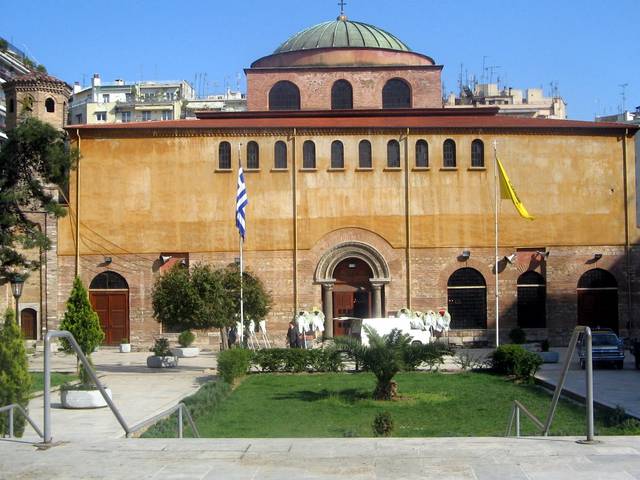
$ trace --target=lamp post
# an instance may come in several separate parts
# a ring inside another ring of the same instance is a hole
[[[21,324],[20,320],[19,307],[19,299],[22,293],[24,282],[24,278],[20,275],[16,273],[11,280],[11,287],[13,295],[15,299],[16,322],[19,326]]]

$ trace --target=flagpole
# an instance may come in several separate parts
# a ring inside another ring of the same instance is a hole
[[[241,232],[239,232],[239,246],[240,262],[239,266],[240,280],[240,317],[241,327],[244,335],[245,328],[244,319],[243,292],[243,236]],[[241,155],[241,146],[243,145],[239,142],[238,147],[239,169],[242,168]]]
[[[497,152],[497,141],[494,140],[493,144],[494,154],[494,186],[495,222],[495,318],[496,340],[496,347],[499,347],[499,268],[498,245],[499,240],[498,211],[499,200],[498,189],[498,175]]]

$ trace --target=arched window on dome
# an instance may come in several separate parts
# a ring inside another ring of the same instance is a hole
[[[316,151],[314,142],[310,140],[306,140],[303,145],[303,169],[316,169]]]
[[[231,169],[231,148],[230,143],[225,141],[219,144],[219,149],[218,168],[221,170],[227,170]]]
[[[341,141],[336,140],[332,142],[331,147],[331,169],[344,169],[344,147]]]
[[[353,93],[351,84],[345,80],[338,80],[333,84],[331,94],[331,106],[332,110],[343,109],[353,109]]]
[[[47,98],[45,101],[45,108],[46,112],[50,113],[54,113],[55,111],[55,102],[53,98]]]
[[[400,146],[398,140],[390,140],[387,145],[387,168],[400,168]]]
[[[287,169],[287,146],[285,142],[281,141],[277,141],[274,146],[274,169]]]
[[[471,167],[485,167],[484,160],[484,145],[482,141],[478,139],[474,139],[472,143],[471,148]]]
[[[250,141],[247,145],[247,169],[259,169],[259,148],[258,144],[254,141]]]
[[[456,168],[456,147],[455,142],[451,139],[446,139],[443,145],[443,167],[448,168]]]
[[[428,157],[428,145],[426,141],[421,139],[416,142],[415,149],[415,166],[418,168],[426,168],[429,166]]]
[[[362,169],[368,169],[372,168],[372,154],[371,143],[367,140],[362,140],[359,144],[359,162],[358,167]]]
[[[411,88],[407,82],[398,78],[388,80],[383,88],[382,95],[382,99],[383,109],[410,108],[412,107]]]
[[[298,88],[294,83],[287,81],[279,81],[273,86],[269,92],[269,110],[300,110],[300,93]]]

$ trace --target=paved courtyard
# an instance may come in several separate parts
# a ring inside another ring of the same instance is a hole
[[[586,479],[621,480],[640,479],[640,437],[601,437],[602,443],[594,445],[579,445],[576,438],[516,438],[329,439],[125,439],[121,428],[108,409],[76,411],[53,408],[52,429],[55,444],[49,449],[40,449],[29,442],[37,440],[29,430],[25,441],[0,440],[0,479],[119,479],[123,478],[160,479],[354,479],[510,479]],[[180,369],[164,370],[147,369],[145,362],[147,352],[124,354],[106,348],[93,355],[94,362],[103,380],[113,391],[114,401],[129,424],[137,423],[176,403],[215,375],[215,355],[207,352],[194,359],[181,359]],[[630,411],[637,407],[640,372],[630,362],[623,370],[595,369],[596,399],[605,400],[610,390],[617,392],[610,400],[624,405]],[[58,371],[73,371],[76,365],[73,357],[56,354],[52,365]],[[579,391],[584,372],[574,363],[569,376],[569,386]],[[42,396],[31,401],[30,410],[38,425],[42,425]],[[540,376],[552,380],[557,377],[560,364],[543,366]],[[42,356],[32,362],[33,369],[42,369]],[[455,368],[454,362],[447,362],[446,368]],[[54,392],[53,401],[58,403],[58,394]]]

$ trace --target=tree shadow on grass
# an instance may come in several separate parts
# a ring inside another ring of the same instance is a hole
[[[329,390],[325,389],[318,391],[302,390],[289,392],[285,394],[280,394],[273,397],[277,400],[296,400],[308,402],[313,402],[331,399],[338,399],[346,403],[354,404],[359,401],[371,399],[371,392],[350,388],[352,389],[334,390]]]

